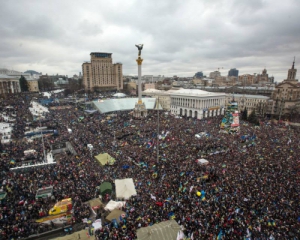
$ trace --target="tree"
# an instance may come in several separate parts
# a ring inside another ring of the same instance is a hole
[[[21,78],[19,79],[20,89],[21,87],[21,92],[28,92],[29,89],[28,84],[28,83],[25,77],[21,75]]]
[[[241,119],[245,121],[247,120],[248,116],[247,108],[245,107],[243,111],[242,110],[242,114]]]
[[[40,79],[38,81],[39,90],[42,91],[50,91],[54,89],[54,84],[51,79],[47,76],[42,78],[40,76]]]
[[[256,114],[255,109],[253,109],[253,110],[250,114],[248,118],[248,120],[249,122],[254,124],[259,125],[259,121]]]

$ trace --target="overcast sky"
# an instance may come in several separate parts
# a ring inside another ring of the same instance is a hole
[[[300,68],[300,0],[165,0],[105,0],[88,0],[84,1],[74,0],[2,0],[0,11],[0,68],[4,67],[20,71],[35,70],[44,74],[66,74],[70,76],[81,72],[81,66],[84,61],[89,61],[91,52],[113,52],[113,62],[123,62],[123,75],[137,75],[137,69],[136,63],[137,51],[135,44],[144,43],[144,48],[142,54],[144,60],[142,74],[149,74],[171,76],[193,76],[197,71],[202,71],[207,75],[212,71],[220,69],[222,75],[227,75],[229,68],[236,68],[240,70],[240,74],[251,73],[259,73],[266,67],[269,74],[274,76],[276,81],[281,81],[287,77],[287,70],[291,67],[294,55],[296,58],[296,67]]]

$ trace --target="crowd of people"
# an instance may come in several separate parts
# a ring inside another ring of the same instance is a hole
[[[44,117],[49,120],[46,124],[56,125],[59,135],[45,137],[45,148],[48,153],[54,144],[69,141],[78,155],[63,154],[56,160],[56,164],[41,168],[33,168],[17,172],[8,170],[12,167],[11,159],[15,160],[15,164],[22,164],[22,153],[28,149],[36,149],[38,161],[43,161],[43,150],[40,138],[29,142],[24,139],[25,128],[31,99],[20,96],[2,101],[3,106],[13,106],[17,114],[14,129],[14,141],[2,146],[0,182],[2,191],[7,192],[7,198],[1,201],[0,210],[0,232],[2,239],[15,239],[50,230],[54,226],[36,223],[35,219],[46,215],[55,202],[65,198],[72,198],[74,207],[73,216],[75,225],[91,215],[85,202],[98,196],[96,189],[102,182],[108,181],[113,183],[115,179],[133,178],[136,187],[137,195],[126,201],[126,205],[123,209],[127,215],[118,225],[108,222],[103,222],[103,228],[95,232],[95,239],[136,239],[137,230],[172,218],[181,226],[186,237],[192,239],[300,239],[300,216],[299,189],[300,171],[298,129],[282,124],[273,124],[268,121],[262,121],[260,126],[254,126],[246,122],[241,122],[240,132],[236,134],[220,133],[221,115],[200,120],[188,118],[176,118],[168,113],[161,111],[159,133],[157,127],[157,111],[149,110],[147,117],[141,120],[136,119],[127,111],[102,114],[98,112],[87,114],[75,106],[68,109],[51,109]],[[107,153],[117,160],[113,165],[101,166],[93,157],[100,153]],[[53,198],[36,200],[35,196],[37,189],[50,186],[54,186]],[[195,161],[200,158],[204,158],[209,161],[209,165],[201,166]],[[194,136],[201,132],[209,133],[199,138]],[[37,121],[32,123],[33,128],[43,123]],[[93,144],[93,152],[88,148],[88,144]]]

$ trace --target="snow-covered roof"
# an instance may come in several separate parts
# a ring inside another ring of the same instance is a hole
[[[46,97],[50,98],[52,94],[58,93],[64,91],[64,89],[59,89],[49,92],[42,92],[43,96]]]
[[[126,98],[122,99],[109,99],[94,101],[93,102],[96,107],[101,113],[105,113],[117,111],[122,111],[133,110],[135,106],[135,105],[138,101],[138,98]],[[155,107],[156,99],[154,98],[142,98],[142,100],[145,104],[146,109],[154,109]]]
[[[270,99],[270,97],[261,95],[257,95],[241,94],[226,94],[226,97],[229,98],[248,98],[263,99]]]
[[[9,76],[5,74],[0,74],[0,80],[1,78],[6,79],[17,79],[17,77]]]
[[[36,116],[40,116],[42,114],[46,112],[49,112],[48,108],[43,106],[40,104],[34,101],[32,103],[32,107],[29,107],[29,111],[30,111],[32,115]]]
[[[156,89],[146,89],[146,90],[142,92],[147,93],[159,93],[163,91]]]
[[[126,97],[126,94],[122,93],[116,93],[112,96],[115,97]]]
[[[180,89],[178,90],[173,92],[171,95],[175,95],[190,96],[202,97],[209,96],[223,96],[226,94],[222,93],[208,92],[203,90],[195,89]]]

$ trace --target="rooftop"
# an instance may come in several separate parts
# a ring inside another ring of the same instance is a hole
[[[119,111],[133,110],[134,108],[136,103],[138,102],[138,98],[124,98],[120,99],[110,99],[93,101],[94,104],[98,109],[101,113],[106,113],[110,112]],[[142,101],[145,103],[146,109],[154,109],[155,107],[156,99],[154,98],[142,98]]]
[[[111,58],[112,53],[98,52],[91,52],[90,55],[93,56],[97,57],[98,58]]]
[[[178,90],[174,90],[174,92],[170,95],[174,95],[191,96],[199,97],[216,96],[224,96],[225,94],[226,93],[222,93],[208,92],[203,90],[195,89],[180,89]]]
[[[265,96],[261,95],[257,95],[241,94],[226,94],[226,98],[227,97],[233,98],[231,97],[238,98],[243,98],[241,97],[248,98],[253,98],[266,99],[270,99],[270,97]]]
[[[167,91],[160,90],[154,89],[148,89],[142,92],[144,93],[142,94],[153,93],[164,95],[175,95],[190,96],[202,97],[213,96],[224,96],[224,93],[208,92],[203,90],[195,89],[185,89],[181,88],[177,90],[175,89],[171,89]]]
[[[4,74],[0,74],[0,80],[1,78],[8,79],[16,79],[16,77],[11,76]]]

